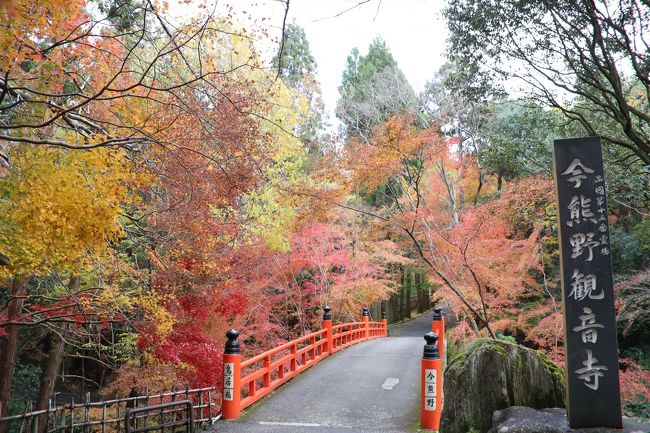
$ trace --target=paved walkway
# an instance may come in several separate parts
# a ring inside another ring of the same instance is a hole
[[[424,342],[423,335],[431,330],[431,312],[414,320],[389,327],[390,337],[360,343],[323,360],[318,364],[289,382],[244,412],[238,421],[219,421],[212,428],[213,433],[353,433],[403,433],[416,431],[419,423],[419,393],[420,363]]]

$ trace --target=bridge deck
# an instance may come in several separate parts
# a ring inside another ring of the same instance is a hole
[[[333,355],[291,381],[244,412],[238,421],[219,421],[213,428],[213,433],[291,433],[295,432],[322,433],[380,433],[414,432],[419,426],[419,386],[420,363],[424,341],[422,336],[431,330],[431,313],[414,320],[390,327],[390,337],[361,343]]]

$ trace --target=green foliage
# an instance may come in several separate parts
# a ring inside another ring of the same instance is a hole
[[[602,148],[607,182],[608,204],[610,209],[623,218],[626,225],[633,225],[639,222],[639,211],[646,214],[650,213],[650,167],[641,163],[630,150],[604,142]],[[584,130],[574,128],[568,130],[566,136],[585,136]]]
[[[273,67],[277,69],[280,76],[286,85],[295,91],[294,100],[296,105],[306,105],[307,110],[299,114],[298,122],[294,129],[296,134],[301,140],[309,155],[317,155],[323,152],[322,145],[319,133],[323,128],[323,120],[324,104],[321,97],[321,90],[315,76],[317,65],[312,53],[303,28],[294,22],[286,26],[283,43],[272,60]]]
[[[552,154],[551,149],[553,139],[563,135],[561,131],[562,119],[557,112],[551,111],[530,103],[526,104],[512,101],[507,101],[493,104],[485,115],[486,124],[483,130],[487,139],[485,145],[479,148],[478,156],[488,172],[509,180],[523,176],[543,173],[550,174]]]
[[[38,394],[40,385],[41,368],[30,364],[26,364],[17,366],[14,372],[12,387],[11,400],[9,406],[9,413],[16,414],[25,410],[25,401],[31,401],[35,400]]]
[[[650,253],[650,220],[637,224],[632,230],[635,236],[638,238],[640,251],[646,253]]]
[[[446,338],[447,345],[446,349],[447,349],[446,355],[447,359],[447,365],[449,365],[454,359],[465,351],[466,345],[452,337],[449,332],[446,332],[445,338]]]
[[[379,208],[380,207],[388,207],[395,203],[395,202],[403,193],[400,182],[395,178],[390,178],[388,181],[380,185],[376,190],[369,193],[365,191],[360,191],[360,196],[368,205]]]
[[[641,243],[637,235],[633,232],[627,232],[624,228],[616,226],[611,226],[610,231],[611,247],[614,272],[618,274],[630,274],[642,268],[647,261],[648,257],[641,249]]]
[[[621,353],[621,357],[629,358],[641,365],[641,366],[647,370],[650,370],[650,344],[641,345],[632,347],[626,349]]]
[[[515,337],[496,332],[496,336],[498,340],[514,344],[516,344],[518,343]]]
[[[342,76],[342,82],[339,88],[340,97],[336,109],[336,115],[345,126],[349,138],[361,138],[368,141],[371,131],[388,119],[391,115],[403,112],[413,113],[417,104],[415,93],[397,64],[386,44],[382,39],[378,38],[373,41],[369,47],[367,55],[361,56],[357,48],[353,49],[347,59],[347,64]]]
[[[626,416],[643,418],[647,419],[650,418],[650,400],[646,399],[642,393],[637,393],[634,397],[626,401],[623,408],[624,413]]]
[[[458,0],[449,3],[443,12],[450,32],[448,54],[452,61],[465,68],[465,74],[456,86],[457,90],[476,100],[489,100],[494,93],[508,91],[559,110],[567,119],[579,125],[583,135],[601,135],[606,143],[630,150],[646,165],[650,165],[650,130],[648,121],[649,93],[647,89],[647,68],[642,67],[645,63],[646,49],[633,43],[639,30],[647,28],[650,5],[644,1],[631,8],[627,3],[607,0],[600,2],[528,1],[513,0],[491,1]]]
[[[281,56],[279,51],[272,60],[272,64],[274,68],[279,68],[280,75],[288,86],[295,86],[307,77],[315,73],[317,65],[315,59],[311,53],[310,47],[303,28],[295,22],[287,25],[285,30]]]
[[[145,11],[144,2],[140,0],[95,0],[92,2],[97,5],[102,17],[107,19],[115,27],[117,31],[122,32],[133,30],[138,27],[145,15]]]

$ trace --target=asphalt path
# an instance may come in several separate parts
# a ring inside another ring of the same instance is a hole
[[[334,354],[292,380],[245,411],[237,421],[218,421],[212,428],[212,433],[353,433],[403,433],[416,431],[419,423],[419,392],[420,364],[424,342],[423,335],[431,330],[432,311],[416,319],[389,327],[390,337],[363,342]]]

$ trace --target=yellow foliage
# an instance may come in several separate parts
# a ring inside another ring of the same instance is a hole
[[[273,87],[269,120],[263,126],[263,130],[268,138],[270,160],[263,169],[266,182],[250,194],[247,212],[253,221],[249,228],[256,234],[261,236],[271,248],[286,251],[290,248],[288,243],[296,214],[297,200],[296,196],[290,193],[294,186],[307,182],[303,166],[305,159],[305,152],[300,140],[292,134],[298,124],[299,117],[305,118],[306,106],[293,107],[294,96],[292,90],[285,86],[281,80],[277,80]]]
[[[46,275],[53,271],[78,273],[106,253],[110,243],[116,243],[123,233],[118,221],[122,204],[130,200],[128,184],[137,177],[123,150],[100,148],[89,151],[69,151],[40,147],[25,147],[15,149],[12,155],[13,166],[6,176],[0,180],[0,251],[9,257],[11,265],[0,269],[6,276],[19,275]]]
[[[297,96],[295,92],[263,67],[252,41],[245,31],[236,27],[230,23],[224,21],[220,24],[231,33],[220,33],[210,38],[212,45],[203,40],[202,47],[213,62],[221,62],[217,67],[224,69],[232,68],[231,78],[248,86],[252,95],[256,95],[259,101],[251,105],[253,112],[248,114],[259,125],[261,157],[258,161],[263,180],[259,186],[248,193],[245,199],[245,228],[255,237],[260,237],[273,249],[285,251],[289,249],[289,241],[296,217],[298,202],[297,196],[291,192],[298,186],[307,182],[307,177],[303,169],[305,158],[305,151],[301,141],[295,134],[300,124],[307,119],[308,105],[305,98]],[[215,218],[234,211],[230,210],[219,210],[214,209]]]

